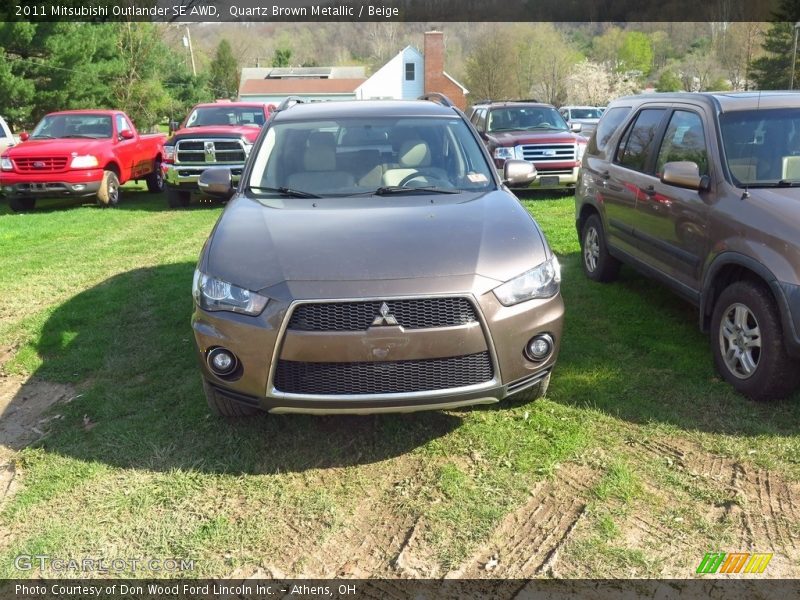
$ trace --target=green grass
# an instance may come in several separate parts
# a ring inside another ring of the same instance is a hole
[[[567,309],[562,352],[546,399],[526,406],[356,418],[273,416],[236,422],[217,421],[207,414],[193,353],[189,288],[196,258],[221,209],[210,204],[179,211],[167,211],[164,199],[128,186],[118,209],[108,210],[68,203],[49,203],[31,214],[13,214],[0,204],[0,290],[0,349],[10,349],[13,356],[2,368],[8,373],[75,385],[81,396],[52,410],[59,415],[46,439],[14,456],[21,471],[21,489],[1,510],[0,577],[29,576],[11,568],[18,553],[78,556],[184,557],[197,561],[192,576],[219,576],[271,562],[290,573],[314,564],[316,551],[345,537],[350,529],[410,518],[424,523],[426,552],[438,573],[459,566],[484,542],[507,514],[524,504],[536,483],[555,476],[570,461],[592,466],[600,475],[587,494],[591,514],[559,559],[586,567],[576,575],[604,577],[659,574],[664,564],[626,540],[626,521],[639,510],[680,534],[689,523],[703,525],[703,506],[722,502],[718,491],[631,449],[638,440],[675,438],[768,469],[790,480],[800,479],[800,409],[796,400],[758,406],[738,396],[714,375],[707,339],[697,330],[695,310],[661,287],[624,268],[619,283],[598,286],[581,275],[571,198],[526,200],[563,265],[563,293]],[[681,501],[683,513],[655,493],[654,487]]]

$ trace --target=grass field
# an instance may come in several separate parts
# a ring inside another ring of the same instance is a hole
[[[128,576],[217,576],[280,575],[532,577],[604,577],[691,576],[705,551],[775,552],[766,576],[799,576],[800,518],[800,405],[796,399],[760,406],[738,396],[714,374],[707,338],[697,330],[696,311],[665,289],[625,268],[615,285],[592,284],[581,274],[571,198],[525,200],[562,262],[566,323],[561,356],[546,399],[525,406],[370,417],[267,416],[241,421],[220,421],[208,416],[192,349],[190,284],[196,256],[222,208],[209,204],[171,212],[162,198],[128,186],[117,210],[52,202],[29,214],[14,214],[0,206],[0,362],[9,399],[1,421],[10,422],[41,389],[57,390],[61,397],[35,425],[38,441],[25,448],[10,443],[5,451],[7,493],[0,509],[0,577],[39,576],[37,571],[16,571],[13,559],[22,553],[65,557],[174,557],[194,560],[193,571],[160,573],[123,571]]]

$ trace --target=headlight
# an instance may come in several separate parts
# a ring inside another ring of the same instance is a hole
[[[74,156],[70,164],[70,168],[74,169],[85,168],[92,168],[98,166],[98,161],[96,156],[90,155],[83,155],[79,156]]]
[[[504,160],[515,159],[515,147],[499,147],[495,148],[493,156],[497,159]]]
[[[583,156],[586,149],[586,144],[577,143],[576,148],[576,159],[577,161],[581,161]]]
[[[192,290],[194,300],[200,308],[210,311],[230,311],[254,316],[260,314],[267,304],[269,299],[256,293],[204,274],[195,269]]]
[[[164,162],[173,162],[175,155],[175,146],[164,146]]]
[[[537,298],[549,298],[558,293],[560,281],[560,266],[555,256],[549,260],[494,289],[495,295],[504,306],[510,306],[526,300]]]
[[[12,171],[13,169],[13,165],[11,159],[6,157],[2,157],[1,159],[0,157],[0,168],[4,171]]]

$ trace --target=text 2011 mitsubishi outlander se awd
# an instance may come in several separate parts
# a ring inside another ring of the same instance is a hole
[[[559,350],[563,317],[559,265],[537,224],[501,181],[474,128],[446,98],[437,95],[434,101],[365,101],[304,104],[285,101],[258,137],[235,194],[227,169],[206,170],[200,178],[201,189],[210,194],[233,195],[203,248],[192,287],[196,307],[192,321],[208,404],[217,415],[238,416],[260,410],[317,414],[415,411],[494,403],[509,397],[526,401],[544,393]],[[506,182],[520,184],[533,178],[535,169],[524,161],[507,161],[504,173]]]
[[[710,332],[712,354],[718,371],[735,389],[753,399],[764,400],[785,396],[797,387],[800,376],[800,130],[800,94],[783,92],[656,94],[617,99],[609,105],[586,151],[576,194],[576,221],[581,243],[584,273],[596,282],[614,279],[622,261],[661,281],[698,306],[701,327]]]

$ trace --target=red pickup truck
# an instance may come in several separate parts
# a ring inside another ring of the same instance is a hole
[[[119,186],[130,180],[146,180],[149,192],[162,192],[164,183],[161,164],[166,136],[162,134],[139,135],[125,112],[109,110],[78,110],[50,113],[39,122],[30,135],[23,133],[19,135],[22,143],[5,151],[0,158],[0,189],[9,200],[10,207],[16,211],[34,209],[38,197],[95,197],[101,206],[113,206],[119,202]]]
[[[219,101],[196,105],[165,144],[164,173],[166,182],[167,200],[170,207],[176,208],[188,206],[193,193],[199,192],[197,183],[202,172],[211,167],[225,167],[231,170],[233,182],[238,182],[249,152],[261,129],[275,109],[275,105],[261,103]]]

